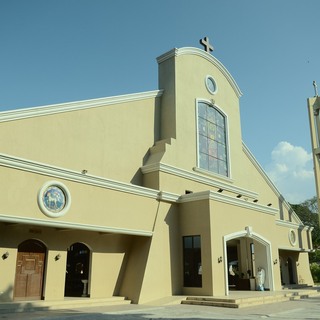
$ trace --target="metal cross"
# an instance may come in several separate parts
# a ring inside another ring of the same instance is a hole
[[[200,40],[200,44],[204,46],[204,50],[207,52],[213,51],[214,48],[213,47],[209,42],[209,38],[207,37],[203,37],[205,38]]]
[[[313,81],[313,84],[315,92],[315,97],[318,97],[318,93],[316,81]]]

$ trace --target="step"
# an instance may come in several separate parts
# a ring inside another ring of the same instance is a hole
[[[205,300],[207,301],[193,300],[184,300],[180,302],[182,303],[181,304],[195,305],[208,306],[218,307],[235,308],[239,308],[239,306],[237,303],[225,301],[213,301]]]
[[[277,303],[287,301],[292,301],[302,299],[307,299],[310,297],[319,296],[320,292],[316,289],[310,290],[302,289],[298,291],[290,291],[284,290],[284,291],[272,294],[268,293],[264,294],[264,292],[256,292],[256,294],[252,292],[248,294],[253,296],[241,297],[236,298],[228,296],[224,297],[214,297],[188,296],[185,300],[181,301],[181,304],[199,305],[208,306],[219,307],[236,308],[240,308],[259,305],[266,304]]]

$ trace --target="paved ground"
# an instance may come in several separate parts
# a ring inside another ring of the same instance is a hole
[[[271,304],[239,309],[233,309],[212,307],[183,305],[160,306],[132,305],[115,306],[87,308],[81,308],[70,310],[59,310],[16,313],[0,314],[0,320],[5,319],[42,320],[42,319],[51,320],[82,320],[86,319],[95,320],[127,320],[176,319],[194,320],[209,319],[224,320],[222,319],[234,320],[239,319],[243,320],[256,319],[291,319],[289,320],[304,319],[308,320],[315,319],[320,319],[320,297],[316,297],[303,300],[293,301]]]

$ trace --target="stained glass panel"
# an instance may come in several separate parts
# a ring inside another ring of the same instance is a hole
[[[227,175],[227,166],[225,161],[218,160],[219,172],[220,173],[218,174]]]
[[[217,128],[217,135],[216,140],[221,143],[225,144],[225,135],[224,128],[218,127]]]
[[[199,118],[198,124],[198,128],[199,134],[201,134],[207,136],[207,121],[205,119]]]
[[[207,153],[208,152],[207,137],[200,135],[199,138],[199,152],[203,153]]]
[[[216,123],[217,125],[223,127],[223,129],[225,125],[224,124],[224,118],[222,114],[218,112],[216,114]]]
[[[200,157],[199,162],[200,169],[201,168],[208,170],[208,155],[201,153],[200,152],[199,159]]]
[[[208,108],[207,111],[207,121],[209,121],[213,123],[216,123],[216,111],[212,108]]]
[[[218,145],[216,141],[210,140],[208,142],[208,154],[213,157],[217,158],[218,156]]]
[[[208,118],[206,117],[206,113],[207,105],[203,103],[199,103],[198,106],[198,116],[204,119]]]
[[[218,158],[225,161],[226,159],[226,150],[225,146],[219,143],[218,144]]]
[[[226,136],[225,119],[222,113],[221,113],[214,107],[205,103],[199,103],[198,108],[198,135],[199,147],[198,145],[199,153],[199,166],[204,169],[227,176],[228,174],[227,153]]]
[[[208,122],[208,138],[212,140],[215,140],[216,138],[216,128],[215,124]]]
[[[218,159],[217,159],[213,157],[209,157],[209,165],[208,170],[216,173],[219,173],[218,168]]]

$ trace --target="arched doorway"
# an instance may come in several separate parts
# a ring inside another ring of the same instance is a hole
[[[88,284],[89,274],[90,254],[90,250],[85,244],[81,243],[74,243],[68,248],[67,263],[66,271],[65,290],[65,296],[77,297],[82,296],[88,296],[87,286]]]
[[[232,289],[232,283],[229,275],[238,276],[238,279],[242,279],[245,281],[238,281],[240,286],[238,289],[236,283],[236,289],[243,290],[255,290],[255,283],[254,278],[259,268],[264,269],[265,273],[264,289],[273,291],[274,289],[273,266],[271,257],[271,243],[266,239],[252,230],[252,227],[246,227],[245,230],[229,234],[223,237],[224,241],[225,285],[225,291],[226,295],[229,295],[229,290]]]
[[[21,243],[18,247],[15,281],[14,290],[14,300],[40,300],[42,297],[44,272],[45,264],[46,248],[44,244],[37,240],[30,239]]]
[[[251,290],[254,285],[254,281],[250,281],[254,278],[256,270],[255,261],[254,244],[254,240],[247,237],[241,237],[229,240],[226,245],[227,247],[227,257],[228,279],[228,284],[229,290]]]

